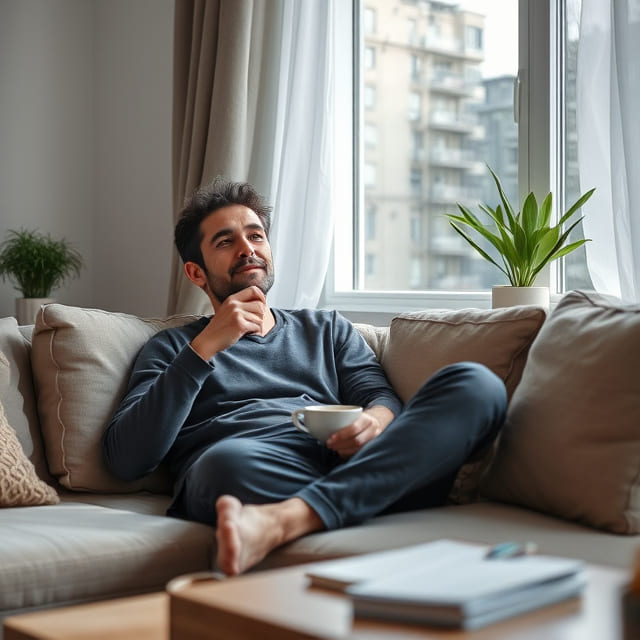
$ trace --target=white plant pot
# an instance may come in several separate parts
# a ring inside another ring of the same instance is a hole
[[[515,287],[506,285],[504,286],[494,286],[492,289],[492,308],[500,308],[521,305],[533,305],[540,306],[548,310],[550,305],[550,296],[548,287],[539,287],[535,286],[529,287]]]
[[[54,298],[17,298],[15,301],[16,318],[19,325],[29,325],[34,323],[36,315],[42,305],[54,302]]]

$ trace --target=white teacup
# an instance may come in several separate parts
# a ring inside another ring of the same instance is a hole
[[[295,426],[299,429],[311,435],[321,442],[325,442],[332,434],[355,421],[359,417],[362,412],[362,407],[354,405],[313,405],[295,410],[292,414],[292,419]]]

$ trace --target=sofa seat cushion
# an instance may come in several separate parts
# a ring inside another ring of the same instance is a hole
[[[0,616],[13,611],[80,602],[163,589],[168,581],[179,574],[210,569],[215,546],[214,530],[206,525],[165,517],[159,517],[87,504],[62,502],[58,505],[4,509],[0,513],[0,528],[3,534],[0,555]]]
[[[172,500],[171,496],[143,491],[134,493],[112,494],[107,494],[91,492],[79,492],[62,489],[59,494],[63,502],[68,503],[88,504],[122,510],[131,511],[136,513],[166,517],[167,510]]]
[[[477,502],[472,504],[449,506],[375,517],[362,525],[332,531],[308,535],[273,552],[258,568],[264,569],[396,548],[446,538],[493,545],[508,540],[536,542],[540,553],[582,559],[590,563],[627,568],[631,566],[640,542],[640,536],[623,537],[598,531],[575,523],[562,520],[515,506],[486,502]]]

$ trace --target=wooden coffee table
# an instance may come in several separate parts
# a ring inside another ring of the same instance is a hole
[[[194,640],[250,640],[330,639],[375,640],[431,639],[436,640],[539,640],[544,637],[559,640],[617,640],[622,637],[622,622],[620,610],[620,594],[629,577],[626,571],[590,565],[588,569],[588,586],[583,597],[516,617],[473,632],[454,631],[365,620],[352,620],[349,601],[341,595],[328,591],[308,588],[304,566],[261,572],[231,579],[190,584],[172,591],[171,595],[161,593],[7,617],[4,626],[4,640]]]

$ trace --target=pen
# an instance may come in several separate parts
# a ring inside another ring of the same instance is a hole
[[[485,557],[487,559],[508,559],[537,553],[537,545],[532,542],[519,543],[517,542],[504,542],[495,545],[488,550]]]

